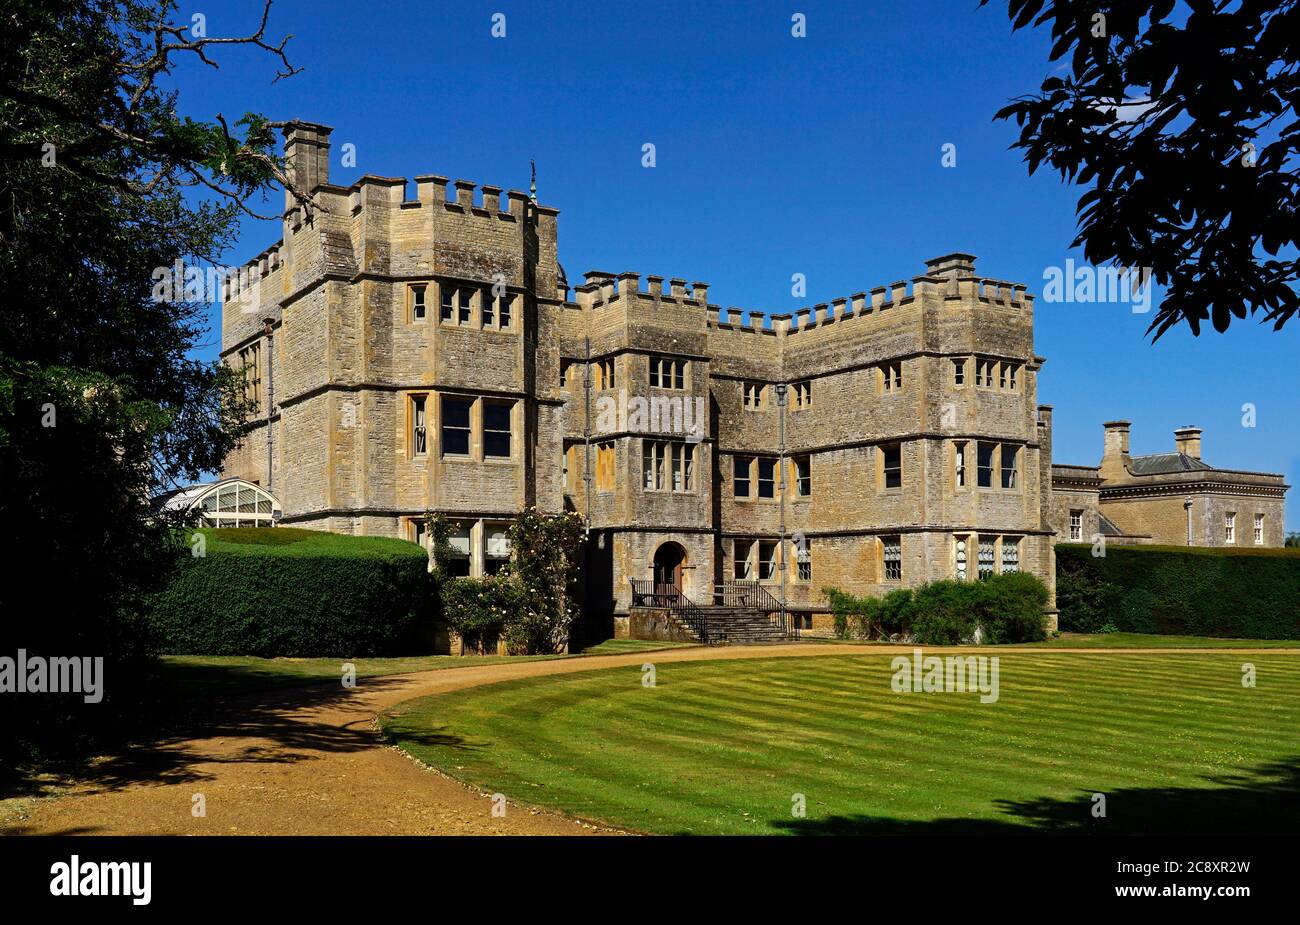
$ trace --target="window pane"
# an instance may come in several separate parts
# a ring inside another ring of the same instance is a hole
[[[511,453],[511,406],[502,403],[488,402],[483,405],[484,427],[484,455],[492,457],[509,457]]]
[[[511,454],[511,437],[510,433],[490,432],[484,432],[484,456],[498,458],[509,458]]]
[[[1002,560],[1002,572],[1006,573],[1018,571],[1019,559],[1019,540],[1007,537],[1003,537]]]
[[[884,456],[883,464],[885,483],[885,489],[902,488],[901,453],[901,446],[896,445],[886,446],[882,448]]]
[[[465,399],[451,398],[444,398],[442,404],[443,417],[442,436],[442,449],[444,454],[468,455],[470,450],[470,401]]]
[[[489,527],[486,539],[486,555],[495,558],[508,558],[510,554],[510,547],[506,525],[494,525]]]
[[[752,580],[752,569],[750,559],[750,554],[753,543],[740,540],[736,540],[733,547],[734,569],[735,580]]]
[[[443,422],[445,426],[468,428],[470,423],[470,401],[463,399],[448,398],[443,400]]]
[[[509,431],[511,424],[511,409],[509,405],[494,403],[486,403],[484,407],[484,429]]]
[[[993,464],[995,444],[980,442],[977,449],[978,455],[978,487],[992,487]]]
[[[1001,452],[1002,488],[1012,489],[1016,488],[1017,463],[1018,447],[1003,445]]]
[[[774,481],[776,460],[771,459],[758,459],[758,493],[760,498],[775,498]]]
[[[751,458],[736,456],[734,460],[734,476],[733,480],[734,496],[739,497],[748,497],[750,493],[750,472]]]

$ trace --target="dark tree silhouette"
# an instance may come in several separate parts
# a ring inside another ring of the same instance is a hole
[[[1063,62],[1062,72],[1044,79],[1038,93],[1013,100],[996,117],[1015,120],[1022,127],[1018,143],[1032,174],[1045,163],[1085,190],[1078,201],[1079,232],[1074,242],[1092,263],[1148,268],[1167,293],[1149,329],[1155,339],[1184,321],[1197,336],[1205,319],[1220,333],[1250,313],[1279,329],[1300,310],[1296,162],[1300,8],[1294,0],[1087,0],[1007,0],[1013,30],[1046,24],[1053,38],[1050,60]]]
[[[6,581],[0,584],[0,652],[12,658],[19,648],[34,656],[105,658],[105,702],[96,708],[74,696],[0,697],[0,775],[25,758],[67,750],[137,712],[152,649],[140,603],[182,552],[172,532],[150,515],[150,495],[216,468],[239,435],[246,409],[234,372],[220,363],[196,361],[190,352],[208,337],[205,302],[188,297],[155,298],[155,270],[219,258],[254,197],[273,194],[286,179],[270,121],[258,115],[201,121],[178,116],[173,70],[187,56],[215,67],[218,49],[255,46],[271,59],[280,77],[292,73],[284,43],[266,40],[269,0],[247,35],[211,38],[169,0],[3,0],[0,10],[0,377],[0,515],[19,538],[6,553]]]

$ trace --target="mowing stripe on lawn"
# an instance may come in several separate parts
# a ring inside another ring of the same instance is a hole
[[[857,653],[820,657],[667,663],[658,667],[656,688],[642,688],[638,666],[515,681],[409,702],[383,721],[391,736],[413,754],[456,775],[525,803],[535,803],[645,831],[786,832],[791,794],[807,793],[810,819],[846,816],[875,831],[976,824],[1018,832],[1030,827],[1077,829],[1087,817],[1091,792],[1121,792],[1127,820],[1114,831],[1195,828],[1197,802],[1215,807],[1209,830],[1235,825],[1269,827],[1269,813],[1241,812],[1236,803],[1250,788],[1275,789],[1263,766],[1300,755],[1296,705],[1300,702],[1300,659],[1265,655],[1246,657],[1260,669],[1257,689],[1241,688],[1240,654],[1076,655],[1049,652],[1001,655],[1000,700],[981,705],[977,694],[897,694],[889,688],[892,655]],[[1296,818],[1294,800],[1271,792],[1273,823]],[[460,748],[425,738],[435,732],[466,738],[468,747]],[[1146,804],[1155,818],[1138,817],[1132,808]],[[1237,773],[1245,782],[1223,782]]]

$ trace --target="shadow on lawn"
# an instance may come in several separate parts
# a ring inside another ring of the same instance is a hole
[[[12,776],[0,785],[0,797],[39,796],[51,792],[52,779],[88,787],[91,792],[114,791],[133,784],[163,785],[202,782],[216,775],[204,766],[246,763],[280,764],[314,760],[325,755],[352,752],[385,745],[385,738],[372,727],[366,710],[333,722],[303,715],[316,708],[346,710],[348,699],[360,693],[381,691],[403,682],[398,678],[363,678],[352,691],[334,681],[289,687],[273,681],[271,689],[249,690],[260,682],[236,665],[187,670],[183,683],[161,683],[155,702],[143,708],[138,728],[150,730],[129,743],[112,749],[112,754],[94,759],[50,765]],[[460,745],[453,736],[441,736],[438,745]]]
[[[995,800],[998,811],[1023,821],[946,818],[916,822],[867,815],[833,816],[821,819],[773,819],[772,826],[795,835],[1118,835],[1293,834],[1300,826],[1300,755],[1292,759],[1265,764],[1240,773],[1202,778],[1214,787],[1124,788],[1106,792],[1106,818],[1092,818],[1093,791],[1080,791],[1075,799],[1040,798],[1021,801]]]

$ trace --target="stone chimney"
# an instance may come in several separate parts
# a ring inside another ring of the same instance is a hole
[[[976,256],[963,253],[952,253],[926,261],[927,276],[949,279],[970,276],[974,275]]]
[[[1188,426],[1174,430],[1176,451],[1198,460],[1200,459],[1202,450],[1201,429],[1194,426]]]
[[[310,194],[317,186],[329,183],[329,137],[333,129],[327,126],[295,120],[284,126],[286,164],[288,177],[304,194]],[[286,212],[297,204],[290,192],[286,190]]]
[[[1104,450],[1099,473],[1106,480],[1127,478],[1127,467],[1130,461],[1129,444],[1130,421],[1108,421],[1104,425]]]

